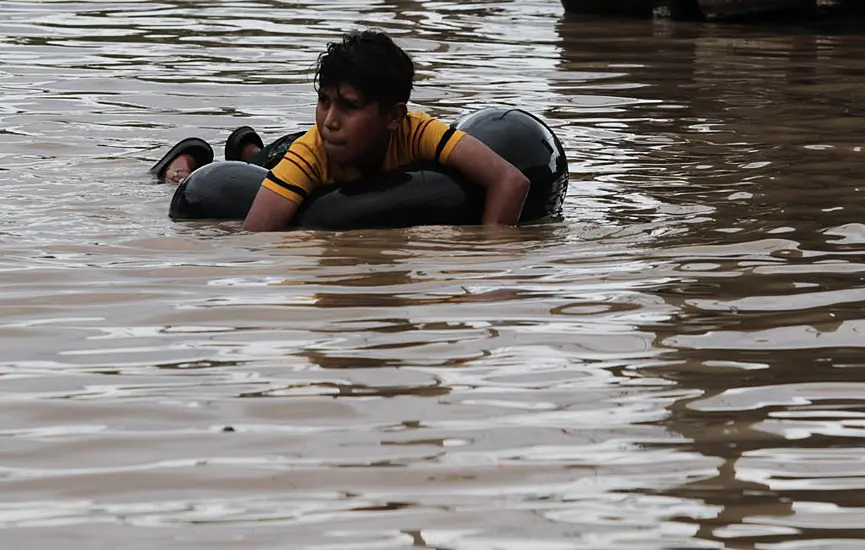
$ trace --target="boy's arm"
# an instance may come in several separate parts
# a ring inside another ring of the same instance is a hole
[[[250,232],[278,231],[286,229],[299,206],[298,204],[263,186],[258,191],[248,214],[243,224],[243,229]]]
[[[486,197],[482,221],[483,225],[517,225],[529,187],[529,181],[520,171],[489,148],[484,143],[469,135],[464,135],[454,147],[444,163],[457,170],[468,179],[486,189]]]
[[[317,133],[317,129],[314,127],[293,142],[283,158],[265,177],[243,224],[243,229],[251,232],[278,231],[287,229],[300,204],[308,195],[322,178],[322,157],[320,153],[320,139]]]

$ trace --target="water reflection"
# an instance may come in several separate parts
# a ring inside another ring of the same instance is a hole
[[[858,368],[862,352],[858,336],[862,326],[859,241],[860,191],[855,175],[862,147],[849,129],[854,123],[856,84],[846,79],[857,68],[863,43],[859,36],[820,34],[802,28],[764,29],[650,21],[620,22],[620,32],[608,33],[609,27],[586,26],[587,16],[562,18],[556,28],[562,39],[562,72],[592,74],[579,84],[559,82],[556,88],[577,94],[608,93],[618,96],[598,110],[618,123],[575,117],[580,123],[595,125],[592,164],[586,167],[611,184],[613,197],[641,193],[651,197],[643,209],[608,209],[611,223],[663,220],[660,204],[711,204],[705,223],[690,224],[688,232],[663,233],[645,244],[657,250],[650,255],[675,261],[676,279],[653,291],[677,312],[666,320],[641,325],[641,330],[655,334],[654,347],[667,350],[664,363],[639,369],[640,374],[660,376],[693,393],[671,405],[663,425],[688,440],[677,449],[720,459],[716,473],[655,494],[705,502],[715,513],[679,518],[698,527],[695,537],[721,544],[752,546],[802,540],[860,536],[855,526],[841,519],[830,527],[824,523],[833,513],[856,514],[863,504],[850,493],[826,492],[837,478],[855,488],[863,470],[849,462],[846,449],[861,437],[862,388]],[[634,64],[634,50],[646,52]],[[668,448],[667,441],[646,447]]]
[[[862,153],[859,141],[848,130],[854,123],[856,82],[842,83],[861,63],[856,56],[863,44],[859,36],[816,35],[799,28],[731,27],[655,20],[618,22],[616,34],[607,33],[607,27],[586,25],[586,17],[563,17],[558,26],[564,48],[560,67],[569,77],[575,71],[594,71],[583,84],[560,83],[556,86],[573,94],[614,93],[614,102],[604,102],[598,113],[617,120],[574,118],[575,123],[590,124],[591,160],[579,169],[598,173],[614,201],[631,195],[634,207],[613,209],[610,215],[624,223],[656,219],[673,204],[681,208],[711,206],[713,223],[693,226],[684,235],[689,242],[746,242],[769,233],[818,249],[825,248],[824,230],[860,222],[860,188],[854,175]],[[635,65],[633,52],[639,48],[644,54]]]

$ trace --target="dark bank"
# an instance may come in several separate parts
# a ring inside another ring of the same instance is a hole
[[[591,13],[642,16],[654,16],[669,17],[679,20],[700,20],[723,21],[750,20],[768,22],[795,19],[808,19],[853,16],[865,14],[865,8],[860,0],[561,0],[565,10],[571,13]]]

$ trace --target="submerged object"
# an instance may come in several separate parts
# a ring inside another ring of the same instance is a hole
[[[424,225],[471,225],[480,223],[484,205],[485,191],[452,169],[428,162],[335,185],[319,186],[302,204],[292,221],[292,226],[321,229],[346,229],[400,227]],[[477,138],[520,170],[531,183],[520,221],[531,221],[559,215],[568,185],[568,164],[562,145],[552,130],[536,117],[522,110],[494,108],[478,111],[459,120],[454,127]],[[237,161],[225,161],[199,167],[178,186],[169,209],[169,216],[174,220],[211,219],[244,219],[267,172],[266,168]]]
[[[721,20],[761,14],[800,12],[804,13],[813,12],[817,5],[817,0],[560,0],[566,12],[577,13],[626,14],[641,16],[651,16],[657,8],[666,8],[667,13],[675,19],[698,19]]]
[[[712,20],[718,20],[760,14],[776,12],[780,13],[787,12],[810,12],[816,9],[816,0],[698,0],[698,6],[706,18]]]

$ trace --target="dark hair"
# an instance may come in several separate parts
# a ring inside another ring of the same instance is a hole
[[[356,88],[366,102],[379,102],[383,108],[402,102],[408,102],[413,87],[414,73],[414,65],[409,56],[383,31],[366,30],[351,32],[343,35],[341,42],[329,43],[326,51],[319,56],[315,76],[315,86],[317,90],[333,86],[337,88],[342,84],[348,84]]]

